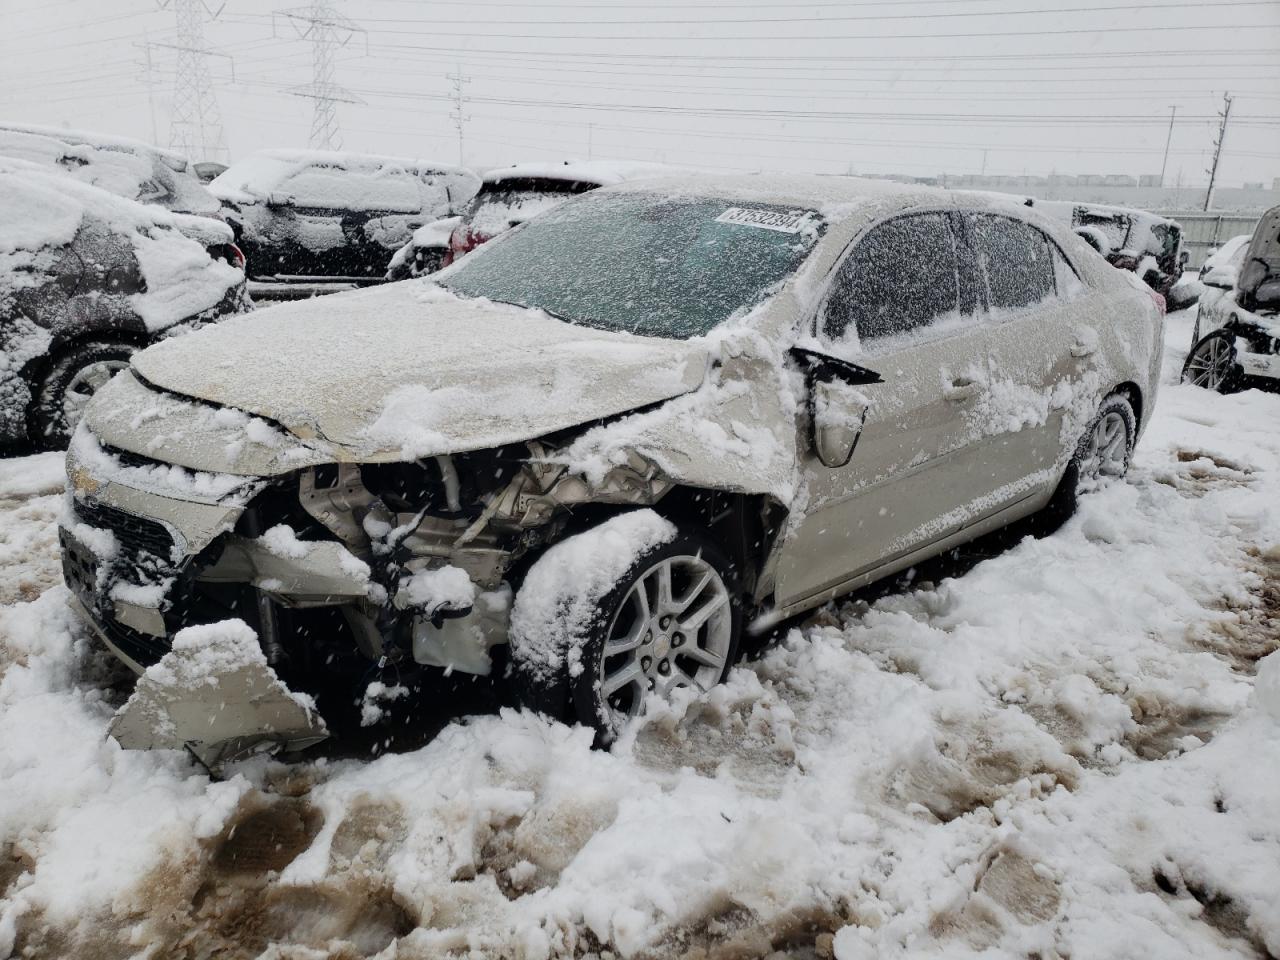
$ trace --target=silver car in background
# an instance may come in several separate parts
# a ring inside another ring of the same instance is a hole
[[[834,177],[702,176],[624,184],[575,198],[507,233],[433,278],[270,309],[145,351],[93,400],[68,454],[74,508],[62,531],[67,582],[99,636],[135,670],[191,652],[170,647],[180,627],[241,617],[256,629],[265,661],[286,684],[314,690],[337,683],[351,699],[422,668],[509,677],[523,703],[612,735],[654,695],[711,688],[732,666],[746,631],[796,614],[1042,509],[1069,512],[1079,490],[1124,471],[1154,405],[1164,330],[1157,298],[1132,275],[1112,269],[1063,224],[983,197]],[[287,746],[313,742],[321,727],[266,730],[246,703],[243,729],[202,725],[206,715],[237,716],[225,690],[197,685],[184,695],[187,727],[170,715],[153,736],[120,736],[131,745],[186,745],[217,761],[257,740]]]

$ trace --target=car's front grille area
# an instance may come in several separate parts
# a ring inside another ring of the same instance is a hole
[[[172,535],[162,524],[101,503],[78,499],[75,504],[75,512],[77,519],[89,526],[110,531],[115,537],[125,559],[134,560],[145,554],[165,562],[170,562],[174,543]]]
[[[109,641],[123,653],[142,667],[148,667],[160,660],[171,649],[168,638],[153,636],[133,629],[111,618],[104,618],[97,621]]]

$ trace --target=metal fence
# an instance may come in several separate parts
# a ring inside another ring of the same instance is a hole
[[[1198,270],[1211,250],[1237,235],[1252,233],[1260,219],[1261,214],[1233,213],[1219,213],[1195,211],[1160,211],[1160,215],[1177,221],[1183,227],[1183,245],[1190,255],[1188,266]]]

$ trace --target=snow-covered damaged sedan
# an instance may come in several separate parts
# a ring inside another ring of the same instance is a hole
[[[207,217],[182,215],[129,200],[30,163],[0,158],[0,444],[29,441],[46,446],[63,446],[89,395],[126,364],[133,351],[158,339],[248,308],[242,262],[227,225]]]
[[[68,453],[73,509],[62,531],[67,582],[101,637],[144,678],[115,731],[127,745],[187,746],[217,760],[264,742],[298,746],[324,734],[310,702],[284,686],[370,699],[419,668],[505,676],[528,705],[597,727],[606,738],[653,695],[714,686],[733,663],[745,630],[800,612],[1045,507],[1069,508],[1079,488],[1124,470],[1154,402],[1163,331],[1156,299],[1134,276],[1113,270],[1061,224],[979,197],[842,178],[699,177],[623,184],[575,198],[499,238],[433,278],[266,310],[144,351],[94,399]]]

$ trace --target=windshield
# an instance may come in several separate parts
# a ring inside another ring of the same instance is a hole
[[[566,321],[602,329],[677,339],[699,336],[762,300],[771,288],[795,271],[815,244],[823,223],[814,211],[701,197],[676,197],[642,194],[592,194],[551,210],[476,255],[462,261],[439,281],[457,294],[542,309]]]

